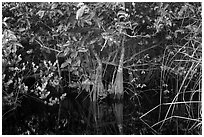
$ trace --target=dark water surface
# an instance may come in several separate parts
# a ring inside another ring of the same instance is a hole
[[[69,134],[77,134],[81,135],[86,134],[108,135],[127,134],[125,135],[134,134],[155,134],[153,130],[148,126],[158,121],[158,109],[152,112],[146,116],[142,119],[138,118],[155,106],[155,100],[159,100],[156,95],[156,94],[145,96],[145,94],[135,95],[131,95],[125,94],[123,101],[118,102],[114,101],[110,98],[106,98],[97,102],[90,102],[90,99],[87,93],[83,93],[78,96],[78,93],[70,93],[61,103],[60,105],[48,106],[43,103],[31,98],[27,98],[22,102],[22,106],[18,107],[12,114],[14,116],[10,116],[3,118],[3,134],[60,134],[64,135]]]
[[[139,118],[143,113],[149,109],[150,105],[145,109],[142,105],[146,105],[148,102],[146,104],[140,100],[140,98],[135,96],[131,98],[130,96],[127,96],[123,101],[117,102],[107,98],[108,99],[101,100],[98,102],[91,102],[90,103],[89,98],[84,99],[83,95],[74,100],[69,98],[65,99],[62,103],[62,113],[61,118],[64,119],[70,119],[67,121],[69,121],[68,125],[65,129],[68,133],[73,134],[145,134],[152,134],[150,129],[149,131],[148,128]],[[147,122],[149,122],[148,119]],[[72,117],[71,119],[69,118]]]

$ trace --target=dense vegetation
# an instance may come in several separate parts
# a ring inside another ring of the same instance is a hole
[[[121,2],[109,3],[86,2],[82,3],[62,2],[58,3],[54,2],[35,3],[29,2],[3,2],[2,7],[2,111],[3,134],[201,134],[202,125],[201,108],[201,84],[202,78],[201,74],[202,62],[202,34],[201,3],[137,3],[133,2],[125,3]],[[115,119],[116,122],[108,122],[101,124],[101,122]],[[114,116],[110,115],[110,111],[114,112]]]

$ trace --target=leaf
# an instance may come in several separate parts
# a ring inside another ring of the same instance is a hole
[[[26,18],[27,23],[27,27],[25,28],[30,29],[31,25],[30,21],[27,19]]]
[[[68,62],[70,65],[72,63],[72,59],[70,58],[69,58],[65,61]]]
[[[172,26],[172,24],[171,20],[167,20],[166,23],[167,25]]]
[[[70,50],[68,46],[67,49],[66,47],[63,53],[65,54],[63,55],[64,57],[67,56]]]
[[[62,15],[64,15],[61,10],[57,10],[58,13]]]
[[[81,61],[78,57],[78,59],[74,65],[75,66],[80,66],[81,62]]]
[[[70,83],[69,86],[69,87],[73,88],[77,88],[78,86],[76,82],[72,82],[74,83]]]
[[[78,70],[74,70],[73,73],[73,74],[78,76],[79,75],[79,71]]]
[[[74,36],[71,38],[75,41],[78,41],[76,37]]]
[[[63,24],[60,24],[58,27],[57,32],[61,31],[63,28]]]
[[[20,43],[16,42],[14,42],[14,45],[19,47],[24,48]]]
[[[101,28],[102,24],[101,20],[104,18],[100,17],[102,18],[96,18],[95,16],[94,20],[96,24],[97,24],[99,28]]]
[[[89,20],[85,20],[85,21],[88,25],[92,25],[92,22]]]
[[[45,11],[41,10],[39,11],[35,14],[40,16],[41,19],[44,15]]]
[[[69,62],[65,61],[66,62],[62,63],[60,68],[64,68],[68,66],[69,64]]]
[[[82,85],[90,85],[90,81],[91,82],[88,78],[86,80],[82,81]]]
[[[119,17],[119,19],[122,18],[126,18],[128,15],[125,11],[121,10],[117,13],[117,17]]]
[[[57,8],[58,4],[56,3],[52,4],[51,10],[52,9],[53,9]]]
[[[88,92],[90,91],[90,85],[86,84],[87,85],[82,85],[82,90],[86,90],[84,91]]]
[[[33,43],[35,39],[35,36],[34,36],[28,41],[31,43]]]
[[[58,52],[58,57],[64,57],[64,52],[60,52],[59,54]]]
[[[85,3],[81,2],[77,4],[77,7],[80,7],[84,5],[84,4]]]
[[[14,45],[12,50],[11,51],[12,53],[16,53],[17,49],[18,48]]]
[[[89,44],[91,44],[89,45],[93,44],[99,40],[99,38],[97,37],[95,38],[92,40],[91,40]]]
[[[7,36],[9,39],[9,40],[13,41],[17,41],[17,38],[12,31],[8,30]]]
[[[184,15],[182,14],[186,11],[187,7],[186,5],[184,6],[182,6],[182,7],[178,13],[178,14],[180,17]]]
[[[72,53],[71,53],[70,57],[72,58],[76,58],[78,54],[78,52],[76,51]]]
[[[5,22],[9,19],[13,19],[10,17],[5,17],[3,20],[3,22]]]
[[[83,53],[88,51],[88,49],[84,48],[80,48],[79,47],[78,52],[82,52]]]
[[[95,12],[90,12],[90,17],[89,18],[90,20],[94,18],[96,14]]]
[[[72,26],[70,27],[75,28],[77,21],[75,18],[72,22]]]
[[[7,23],[6,22],[2,22],[3,25],[1,26],[5,25],[4,26],[8,28],[9,27]]]
[[[178,29],[180,30],[176,30],[174,33],[174,35],[177,39],[178,33],[179,33],[183,34],[184,32],[184,30],[182,29]]]
[[[80,6],[82,7],[78,9],[76,13],[76,18],[77,20],[82,17],[82,16],[84,13],[84,12],[88,7],[86,5],[82,5],[84,6]]]
[[[11,8],[10,7],[10,11],[15,10],[20,7],[16,6]]]
[[[27,29],[25,28],[19,28],[18,31],[21,32],[25,31]]]

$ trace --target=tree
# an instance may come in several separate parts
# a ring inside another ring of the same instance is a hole
[[[82,3],[50,2],[39,3],[25,2],[20,3],[16,2],[4,2],[2,5],[2,51],[3,97],[3,107],[4,115],[6,115],[20,105],[23,97],[28,95],[32,95],[46,104],[52,106],[61,102],[66,95],[64,88],[83,90],[90,93],[90,98],[94,103],[110,94],[114,94],[114,98],[118,100],[122,100],[125,89],[131,91],[134,95],[138,94],[135,88],[159,88],[160,98],[160,105],[164,102],[162,97],[171,94],[174,96],[173,103],[180,101],[186,102],[181,94],[190,90],[191,99],[196,94],[201,92],[201,36],[201,7],[200,3],[164,3],[160,2],[152,3],[119,2],[109,3],[86,2]],[[104,73],[110,74],[108,84],[104,84]],[[104,65],[114,67],[114,72],[109,72],[103,67]],[[32,86],[25,82],[29,79],[33,79]],[[134,88],[124,87],[125,82]],[[175,81],[174,86],[170,86],[169,81]],[[124,77],[125,70],[128,70],[129,75]],[[59,108],[58,121],[60,120],[60,106]],[[169,105],[169,112],[170,110],[173,105]],[[200,99],[197,103],[200,107]],[[129,76],[127,83],[125,80]]]

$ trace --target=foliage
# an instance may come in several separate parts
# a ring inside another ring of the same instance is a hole
[[[202,53],[201,40],[202,36],[201,29],[201,3],[137,3],[133,2],[125,3],[116,2],[112,3],[84,2],[85,3],[62,2],[45,2],[41,3],[37,2],[3,2],[2,7],[2,62],[3,112],[3,118],[8,117],[10,113],[20,106],[25,97],[31,97],[41,101],[46,105],[51,106],[59,106],[59,113],[61,104],[70,89],[77,89],[80,96],[82,91],[91,92],[92,86],[101,85],[103,80],[108,82],[108,86],[103,87],[109,92],[109,84],[114,80],[114,72],[109,72],[109,70],[102,68],[102,64],[109,65],[113,68],[117,67],[120,61],[120,52],[122,52],[122,37],[125,37],[124,50],[123,70],[128,70],[128,74],[124,76],[125,90],[132,95],[130,99],[135,98],[140,103],[141,94],[146,94],[145,90],[154,89],[160,96],[158,108],[161,115],[161,106],[168,106],[165,117],[152,126],[148,125],[153,131],[162,133],[166,130],[161,130],[155,131],[154,126],[161,124],[160,129],[165,127],[166,121],[176,118],[186,119],[198,126],[185,127],[185,131],[195,129],[200,126],[201,122],[200,106],[201,102],[201,59]],[[184,105],[184,109],[188,112],[186,116],[175,115],[179,102]],[[99,80],[101,83],[97,83],[98,72],[102,73],[99,67],[100,65],[104,75]],[[185,93],[190,93],[190,98],[185,99]],[[60,113],[57,114],[59,125]],[[197,93],[199,97],[194,103]],[[139,118],[141,119],[148,114],[145,114]],[[169,98],[165,102],[163,97]],[[150,96],[152,93],[148,92]]]

